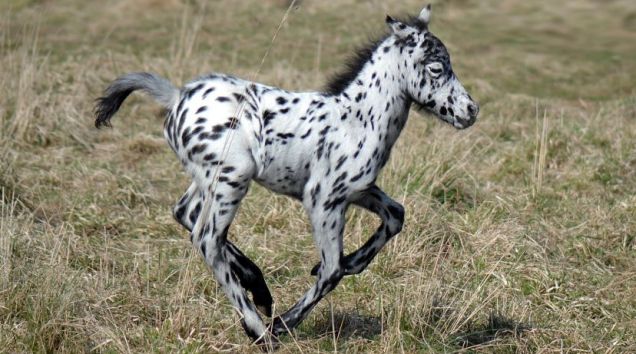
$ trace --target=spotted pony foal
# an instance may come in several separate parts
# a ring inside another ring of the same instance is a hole
[[[254,341],[269,341],[297,326],[320,300],[332,290],[343,277],[362,272],[386,243],[402,229],[404,208],[384,193],[374,182],[389,157],[391,149],[405,124],[411,105],[422,111],[430,112],[459,129],[467,128],[475,122],[479,109],[452,71],[449,55],[443,43],[428,30],[431,9],[429,4],[418,16],[402,21],[387,16],[388,34],[358,52],[344,72],[334,78],[323,92],[292,92],[222,74],[213,74],[199,78],[178,89],[165,79],[149,73],[130,73],[119,78],[108,87],[96,106],[96,127],[107,125],[127,96],[136,90],[143,90],[169,110],[164,125],[164,135],[185,168],[192,176],[193,182],[174,208],[174,217],[190,232],[193,245],[198,249],[232,304],[241,313],[244,330]],[[260,268],[227,238],[229,227],[252,179],[275,192],[300,200],[310,219],[314,239],[320,254],[320,262],[311,271],[318,279],[297,303],[266,326],[259,314],[272,317],[272,298]],[[356,205],[378,215],[383,222],[365,244],[351,254],[343,255],[343,232],[345,225],[345,213],[349,205]]]

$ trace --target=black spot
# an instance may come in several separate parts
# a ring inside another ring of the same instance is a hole
[[[194,146],[193,146],[190,152],[193,155],[198,154],[204,151],[207,147],[207,145],[203,144],[198,144]]]
[[[231,181],[226,183],[228,184],[228,185],[234,188],[236,188],[240,186],[241,184],[239,182]]]
[[[325,211],[329,211],[333,210],[345,201],[347,199],[343,196],[339,196],[331,200],[327,200],[323,205],[323,207]]]
[[[441,107],[440,110],[440,114],[444,116],[447,114],[447,110],[446,107]]]
[[[307,138],[310,134],[312,129],[310,127],[306,133],[299,137],[302,139],[303,139]]]
[[[219,102],[228,102],[232,100],[228,97],[222,96],[220,96],[215,99]]]
[[[360,171],[360,173],[356,175],[352,176],[352,179],[351,177],[350,182],[354,182],[358,180],[364,175],[364,171]]]
[[[208,88],[206,91],[205,90],[202,96],[203,99],[205,99],[207,95],[214,91],[216,89],[213,87]]]
[[[241,94],[237,93],[233,93],[234,98],[236,99],[238,103],[242,103],[245,99],[245,97]]]
[[[179,221],[181,221],[182,218],[186,210],[186,206],[185,206],[175,209],[174,214],[175,219]]]
[[[235,129],[237,128],[239,124],[239,120],[235,117],[230,117],[228,121],[225,125],[227,128],[231,129]]]
[[[265,110],[263,113],[263,125],[266,126],[276,117],[276,113],[268,110]]]
[[[183,110],[179,118],[179,121],[177,131],[182,131],[182,129],[185,119],[186,116],[188,111],[188,108],[187,108]]]
[[[184,104],[186,100],[184,96],[179,102],[179,106],[178,104],[177,109],[175,112],[177,114],[179,114],[183,108],[183,104]]]
[[[199,135],[199,140],[215,140],[219,139],[222,135],[223,134],[217,133],[210,133],[204,132]]]
[[[319,182],[310,192],[312,202],[312,206],[315,207],[317,201],[317,197],[321,189],[321,186]]]
[[[191,135],[195,135],[200,133],[204,128],[203,126],[198,126],[189,134]]]
[[[348,158],[349,157],[342,155],[338,160],[336,165],[335,170],[336,171],[341,167]]]
[[[337,184],[342,181],[346,178],[348,173],[346,171],[344,172],[338,177],[337,178],[334,182],[334,184]]]
[[[216,125],[212,128],[212,132],[217,133],[223,133],[221,132],[225,131],[226,127],[222,125]]]
[[[287,103],[288,101],[284,97],[280,96],[281,97],[277,97],[276,101],[279,105],[283,105]]]
[[[204,155],[203,158],[205,161],[210,161],[216,159],[217,155],[214,153],[211,153]]]
[[[187,146],[192,136],[190,133],[190,127],[186,128],[182,134],[181,139],[182,137],[182,144],[184,147]]]
[[[319,133],[320,136],[325,136],[329,130],[330,130],[331,126],[326,126],[326,127],[322,129]]]
[[[188,99],[191,99],[194,94],[204,87],[204,83],[199,83],[198,85],[186,91],[185,96],[187,96]]]

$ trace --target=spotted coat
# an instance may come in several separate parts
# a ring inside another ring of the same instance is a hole
[[[344,72],[334,78],[323,92],[292,92],[223,74],[211,74],[195,80],[178,89],[162,77],[147,73],[133,73],[122,76],[109,86],[96,108],[96,126],[106,125],[128,95],[138,89],[148,93],[169,110],[163,128],[166,139],[194,181],[174,208],[174,216],[191,234],[192,243],[198,249],[233,305],[241,313],[244,330],[254,340],[270,344],[280,335],[297,326],[322,297],[331,291],[344,276],[362,272],[389,239],[401,231],[405,209],[376,186],[375,182],[406,122],[411,105],[433,114],[457,128],[466,128],[474,123],[479,109],[453,73],[448,53],[443,43],[427,30],[431,12],[429,5],[416,17],[402,22],[387,16],[388,34],[357,53]],[[284,194],[301,201],[309,217],[321,261],[311,270],[318,279],[297,303],[266,325],[259,314],[272,317],[272,298],[260,269],[227,238],[228,229],[252,179],[276,193]],[[343,236],[346,210],[350,204],[362,207],[378,215],[383,223],[362,247],[347,256],[343,254]]]

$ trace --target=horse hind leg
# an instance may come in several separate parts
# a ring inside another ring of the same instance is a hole
[[[232,273],[237,276],[241,286],[247,290],[252,294],[252,298],[259,311],[268,317],[271,317],[273,300],[270,292],[264,279],[263,273],[257,265],[241,252],[239,248],[227,239],[224,250],[225,256],[230,265]],[[176,220],[191,233],[201,211],[203,197],[196,183],[193,182],[185,193],[179,200],[173,210],[173,214]]]

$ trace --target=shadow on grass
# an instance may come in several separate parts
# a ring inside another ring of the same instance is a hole
[[[353,338],[373,339],[381,333],[382,329],[381,318],[374,316],[367,316],[351,312],[346,313],[334,313],[333,317],[328,315],[324,320],[317,322],[314,331],[321,336],[334,336],[341,341]]]
[[[529,325],[520,323],[512,319],[506,317],[502,315],[492,313],[485,324],[476,326],[465,332],[460,334],[456,339],[458,345],[464,348],[476,346],[484,344],[506,337],[512,336],[517,337],[533,328]]]

